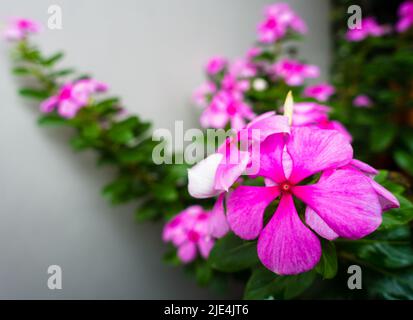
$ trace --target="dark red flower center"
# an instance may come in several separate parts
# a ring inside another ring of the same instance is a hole
[[[280,184],[280,191],[283,193],[290,193],[292,188],[291,182],[290,184],[288,181],[286,181]]]
[[[188,236],[188,240],[192,242],[198,242],[198,241],[200,237],[199,233],[193,230],[189,230],[187,236]]]

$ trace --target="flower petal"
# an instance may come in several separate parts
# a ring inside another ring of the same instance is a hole
[[[202,237],[199,241],[198,243],[198,247],[202,257],[206,259],[207,257],[208,259],[209,254],[212,249],[214,245],[214,240],[213,240],[209,237]]]
[[[273,217],[261,233],[258,242],[258,255],[261,261],[267,268],[276,273],[282,275],[288,275],[301,273],[312,269],[318,262],[321,256],[321,246],[318,237],[302,223],[295,208],[291,194],[287,194],[282,196],[280,203]]]
[[[258,176],[262,176],[270,179],[277,183],[283,182],[286,180],[282,162],[284,146],[285,146],[285,138],[284,134],[273,134],[266,139],[260,146],[260,152],[252,152],[251,156],[252,160],[251,167],[256,171]],[[256,166],[259,165],[258,169]]]
[[[190,195],[196,198],[205,198],[212,197],[220,192],[214,189],[215,182],[215,178],[217,169],[224,155],[216,153],[209,156],[201,161],[190,169],[188,169],[188,190]]]
[[[294,186],[293,191],[294,195],[298,197],[314,210],[327,225],[336,233],[340,236],[351,239],[359,239],[371,233],[377,229],[382,222],[381,212],[382,212],[378,197],[368,178],[362,174],[353,170],[344,169],[335,171],[326,178],[313,185],[299,186]]]
[[[287,144],[287,150],[291,157],[293,162],[293,167],[291,175],[289,179],[291,183],[295,184],[312,175],[323,170],[336,168],[344,165],[351,161],[353,155],[353,151],[350,144],[343,135],[333,130],[327,130],[304,127],[292,128],[292,134]]]
[[[185,263],[188,263],[194,260],[196,256],[196,247],[195,243],[191,242],[187,241],[189,242],[186,242],[179,247],[177,254],[181,261]]]
[[[315,211],[308,206],[306,207],[305,216],[305,220],[306,224],[318,234],[324,238],[328,239],[329,240],[333,240],[337,238],[338,236],[325,222]]]
[[[227,219],[230,227],[233,232],[243,239],[249,240],[254,239],[258,236],[263,226],[263,218],[266,207],[279,195],[279,191],[278,187],[240,186],[232,192],[229,195],[227,203]]]
[[[387,211],[387,210],[400,207],[400,204],[397,198],[389,191],[378,183],[372,179],[370,180],[371,184],[376,192],[379,198],[379,201],[383,211]]]
[[[225,215],[224,204],[225,193],[222,193],[218,198],[214,205],[214,206],[210,214],[210,232],[212,236],[216,238],[220,238],[224,236],[229,230],[227,219]]]

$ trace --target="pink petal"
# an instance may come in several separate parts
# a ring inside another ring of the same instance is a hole
[[[70,100],[65,100],[59,103],[58,110],[59,115],[65,118],[69,119],[75,117],[77,113],[81,107],[80,105]]]
[[[49,113],[53,111],[56,106],[58,102],[58,98],[56,96],[52,96],[47,99],[41,102],[40,106],[41,112],[45,113]]]
[[[371,179],[370,183],[371,183],[379,198],[379,202],[384,212],[385,211],[392,209],[401,207],[400,206],[400,204],[397,198],[389,191],[378,183],[372,179]]]
[[[178,256],[182,262],[187,263],[188,263],[194,260],[196,256],[196,247],[195,243],[191,242],[188,241],[181,245],[178,250]]]
[[[289,179],[291,183],[297,183],[309,176],[323,170],[339,167],[344,165],[351,161],[353,155],[353,151],[350,144],[343,135],[333,130],[325,130],[319,129],[315,130],[307,127],[292,128],[293,131],[287,144],[287,150],[291,157],[293,162],[293,167],[291,175]]]
[[[303,186],[295,186],[293,189],[293,194],[303,201],[314,210],[327,225],[336,233],[340,236],[351,239],[359,239],[375,231],[380,225],[382,220],[381,213],[381,208],[377,194],[371,185],[369,179],[361,173],[354,170],[343,169],[334,171],[328,177],[321,180],[316,184]]]
[[[259,154],[256,152],[252,154],[252,165],[255,166],[259,165],[258,175],[268,178],[278,183],[283,182],[286,180],[282,162],[284,146],[285,146],[285,138],[284,134],[275,134],[268,137],[261,145]]]
[[[210,214],[210,232],[212,236],[216,238],[220,238],[224,236],[229,230],[229,226],[225,215],[224,202],[225,195],[223,192],[218,198],[214,205],[214,206]]]
[[[359,170],[364,173],[368,176],[372,178],[378,174],[378,171],[374,168],[367,164],[361,161],[356,159],[352,159],[349,165]]]
[[[291,194],[287,194],[282,196],[280,203],[273,217],[261,233],[257,243],[258,255],[261,261],[267,268],[276,273],[282,275],[289,275],[301,273],[312,269],[318,262],[321,256],[321,246],[318,237],[302,223],[295,208]]]
[[[204,259],[208,258],[209,254],[212,249],[214,245],[214,241],[210,238],[208,237],[204,237],[199,240],[198,245],[201,255]]]
[[[232,192],[229,195],[227,203],[227,219],[230,227],[233,232],[243,239],[249,240],[254,239],[258,236],[263,226],[263,218],[265,209],[279,194],[278,187],[240,186]]]
[[[323,219],[322,220],[318,214],[313,210],[309,207],[307,206],[305,213],[305,220],[306,224],[318,234],[324,238],[328,239],[329,240],[333,240],[337,238],[338,236],[325,222]]]
[[[263,141],[269,136],[276,133],[290,133],[290,127],[288,123],[288,117],[277,115],[273,112],[267,112],[255,118],[246,127],[250,133],[249,134],[254,140],[255,136],[254,131],[259,129],[259,141]]]

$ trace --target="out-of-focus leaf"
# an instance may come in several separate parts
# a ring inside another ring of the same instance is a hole
[[[311,286],[315,278],[316,273],[312,271],[296,275],[286,276],[279,276],[263,267],[256,268],[247,283],[244,295],[244,299],[291,299],[298,296]]]
[[[383,124],[379,126],[373,126],[372,128],[370,140],[370,146],[372,151],[375,152],[380,152],[388,148],[391,144],[396,136],[397,132],[397,128],[395,125],[389,124]]]
[[[401,149],[395,151],[394,156],[395,160],[400,167],[405,170],[412,175],[413,175],[413,154],[411,154],[403,150],[399,150]]]
[[[383,221],[381,225],[379,230],[384,230],[394,228],[409,223],[413,218],[413,204],[406,198],[400,195],[396,195],[400,203],[400,208],[392,209],[383,213]]]
[[[38,119],[38,124],[42,126],[60,126],[68,124],[68,120],[56,114],[45,114]]]
[[[217,241],[209,256],[209,262],[214,269],[225,272],[235,272],[249,268],[257,264],[258,262],[256,242],[242,240],[232,233],[230,233]]]
[[[337,272],[338,267],[336,249],[334,243],[330,241],[322,241],[322,255],[320,261],[317,265],[315,269],[324,279],[329,279],[334,278]]]
[[[47,91],[43,90],[34,89],[30,88],[23,88],[19,90],[19,94],[24,97],[39,100],[43,100],[49,97],[49,93]]]

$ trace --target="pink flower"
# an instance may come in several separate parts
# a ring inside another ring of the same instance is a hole
[[[257,72],[257,68],[256,67],[252,62],[247,59],[243,59],[239,58],[234,61],[229,67],[228,73],[234,77],[239,78],[250,78],[255,76]]]
[[[359,95],[355,97],[353,101],[353,105],[357,107],[371,107],[372,103],[371,99],[366,95]]]
[[[216,91],[216,86],[213,82],[207,81],[209,82],[204,83],[201,85],[194,91],[193,96],[193,100],[196,105],[203,108],[207,106],[212,96]]]
[[[324,83],[321,84],[309,86],[304,90],[304,96],[308,97],[313,98],[321,102],[326,102],[330,97],[332,95],[335,93],[335,89],[332,85]]]
[[[275,75],[283,79],[288,85],[293,86],[298,86],[303,84],[305,78],[315,78],[319,76],[319,68],[314,65],[307,65],[295,60],[285,58],[280,60],[273,65],[272,69]]]
[[[352,239],[359,239],[375,231],[381,223],[383,207],[380,200],[381,195],[388,200],[390,194],[387,190],[379,195],[372,183],[372,179],[353,165],[353,151],[349,142],[338,131],[317,129],[309,127],[293,127],[289,138],[282,134],[272,134],[261,144],[260,167],[259,176],[266,178],[266,186],[240,186],[230,193],[227,203],[227,219],[231,229],[240,237],[247,240],[258,238],[257,248],[259,259],[270,270],[281,275],[297,274],[312,269],[318,262],[321,256],[321,247],[319,239],[314,232],[330,240],[340,237]],[[279,205],[268,223],[264,226],[264,211],[276,198],[280,198]],[[301,221],[294,204],[294,196],[306,204],[305,219],[307,226]],[[303,180],[321,172],[321,178],[314,184],[302,185]],[[393,206],[399,205],[394,202]]]
[[[342,124],[338,121],[330,120],[328,114],[331,110],[330,107],[313,102],[303,102],[299,103],[294,103],[293,126],[310,126],[322,129],[336,130],[337,131],[344,135],[348,142],[352,142],[352,136]]]
[[[23,18],[13,18],[4,32],[4,37],[8,40],[12,41],[16,41],[21,40],[27,37],[28,35],[38,33],[41,29],[40,24],[32,20]]]
[[[362,20],[362,24],[361,29],[352,29],[348,30],[346,34],[346,38],[348,41],[355,42],[361,41],[370,36],[375,37],[379,37],[387,33],[388,33],[389,29],[388,27],[379,25],[374,17],[367,17]]]
[[[58,114],[64,118],[73,118],[81,108],[87,105],[90,97],[93,93],[106,91],[108,88],[106,84],[97,81],[93,79],[82,79],[74,83],[70,82],[65,84],[61,87],[56,95],[50,97],[42,102],[40,106],[42,113],[49,113],[57,108]]]
[[[281,3],[268,6],[265,11],[265,20],[259,24],[257,28],[259,41],[263,43],[271,43],[276,41],[282,38],[286,35],[289,30],[299,33],[303,34],[307,32],[307,28],[303,20],[290,8],[288,4]]]
[[[396,26],[396,30],[399,32],[403,32],[410,28],[413,24],[413,1],[409,0],[401,4],[398,11],[399,19]]]
[[[209,75],[213,76],[222,71],[223,71],[227,64],[227,60],[224,58],[220,56],[215,56],[211,58],[210,59],[207,63],[205,69],[208,75]]]
[[[248,60],[252,60],[256,57],[260,55],[262,53],[262,49],[259,47],[253,47],[249,49],[246,54],[246,59]]]
[[[202,207],[194,205],[188,208],[178,214],[165,225],[163,232],[163,240],[166,242],[172,242],[178,249],[178,256],[183,263],[188,263],[192,261],[196,258],[198,249],[203,258],[208,258],[210,252],[213,247],[214,243],[210,230],[211,214],[203,209]]]
[[[251,109],[252,108],[243,101],[243,95],[236,91],[220,90],[213,98],[209,106],[203,112],[200,119],[201,125],[206,128],[224,128],[229,121],[233,130],[238,130],[245,126],[245,119],[252,119],[255,115]]]

